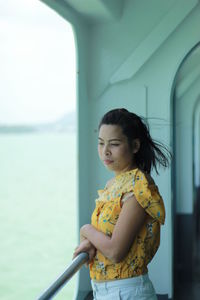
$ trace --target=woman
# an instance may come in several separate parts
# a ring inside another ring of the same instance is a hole
[[[99,137],[98,152],[100,158],[108,170],[113,171],[115,175],[112,179],[108,181],[104,189],[98,191],[99,197],[96,201],[96,207],[92,215],[92,222],[83,226],[80,230],[80,234],[81,244],[75,249],[74,256],[84,251],[89,252],[90,264],[90,274],[92,281],[93,293],[94,299],[101,300],[112,299],[113,296],[117,299],[135,299],[152,300],[157,299],[153,286],[148,276],[148,271],[147,266],[154,256],[159,246],[160,240],[160,225],[164,224],[165,216],[165,211],[163,201],[159,193],[158,189],[150,175],[151,171],[154,167],[157,173],[157,164],[167,167],[169,154],[168,150],[163,146],[152,140],[148,128],[139,116],[124,109],[115,109],[105,114],[102,119],[99,126]]]

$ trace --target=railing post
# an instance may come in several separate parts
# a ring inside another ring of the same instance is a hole
[[[55,280],[50,287],[46,289],[46,291],[42,293],[42,295],[36,300],[47,300],[52,299],[55,295],[71,278],[81,267],[82,265],[88,261],[89,257],[88,253],[83,252],[73,259],[71,263],[63,273]]]

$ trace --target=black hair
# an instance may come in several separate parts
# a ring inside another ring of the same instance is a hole
[[[99,125],[99,130],[102,125],[117,125],[121,127],[123,134],[127,137],[129,145],[132,147],[134,139],[139,139],[140,143],[140,147],[137,153],[134,154],[135,161],[138,168],[148,173],[150,173],[153,168],[155,168],[157,175],[158,173],[157,165],[161,165],[165,168],[169,166],[169,162],[171,158],[171,154],[167,147],[161,143],[156,141],[151,138],[149,130],[149,126],[145,123],[145,119],[123,108],[119,109],[114,109],[106,113],[102,118]]]

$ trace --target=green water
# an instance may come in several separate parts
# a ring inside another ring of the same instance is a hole
[[[0,135],[0,300],[21,300],[36,299],[49,284],[60,275],[71,260],[73,250],[76,245],[76,145],[75,134],[50,134]],[[75,287],[75,277],[54,299],[72,299]]]

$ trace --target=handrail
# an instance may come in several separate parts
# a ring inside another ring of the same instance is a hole
[[[89,257],[88,253],[84,252],[83,252],[73,259],[71,263],[67,268],[52,284],[49,288],[47,288],[37,300],[48,300],[52,298],[71,278],[81,267],[82,265],[88,261]]]

